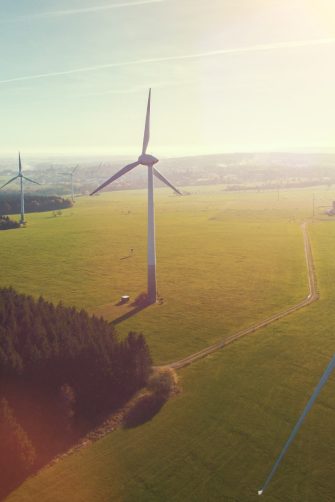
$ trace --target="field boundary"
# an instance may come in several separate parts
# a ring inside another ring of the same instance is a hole
[[[251,334],[313,303],[319,299],[319,294],[316,277],[313,257],[310,240],[307,228],[307,222],[303,222],[301,226],[303,235],[304,245],[304,249],[306,264],[308,279],[308,287],[309,291],[307,296],[302,300],[296,304],[249,327],[241,330],[232,335],[227,338],[177,361],[159,366],[177,370],[185,367],[221,349],[222,349],[241,338]]]

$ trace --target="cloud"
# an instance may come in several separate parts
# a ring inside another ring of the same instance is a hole
[[[244,47],[223,49],[197,53],[171,56],[151,58],[120,62],[113,62],[101,65],[91,66],[59,71],[22,76],[5,79],[0,79],[0,84],[12,83],[16,82],[42,79],[98,71],[113,68],[117,68],[140,65],[145,65],[159,63],[187,60],[192,60],[220,56],[230,54],[236,54],[257,52],[296,48],[305,47],[327,45],[331,45],[335,43],[335,38],[328,38],[324,39],[320,39],[280,42],[268,44],[262,44]]]
[[[55,11],[50,11],[27,15],[10,20],[13,21],[17,21],[31,19],[45,19],[61,17],[84,14],[107,11],[109,10],[140,6],[150,4],[161,3],[166,0],[138,0],[138,1],[118,3],[101,6],[87,7],[85,8],[71,9]]]

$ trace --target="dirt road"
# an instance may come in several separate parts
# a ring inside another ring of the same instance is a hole
[[[258,330],[271,324],[283,318],[300,309],[305,307],[318,300],[319,296],[317,285],[311,246],[307,228],[307,223],[305,222],[301,225],[304,242],[304,247],[307,270],[309,286],[309,291],[307,297],[306,297],[298,303],[249,327],[239,331],[231,336],[208,347],[186,357],[180,360],[163,366],[175,369],[180,369],[216,351],[221,349],[243,337],[251,334]]]

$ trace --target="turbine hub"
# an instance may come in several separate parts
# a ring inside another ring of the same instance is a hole
[[[153,156],[148,154],[143,154],[139,156],[138,161],[141,165],[150,166],[157,163],[159,160]]]

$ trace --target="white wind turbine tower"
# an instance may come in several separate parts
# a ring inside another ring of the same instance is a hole
[[[67,176],[70,176],[71,186],[71,195],[72,201],[73,203],[75,199],[74,188],[73,179],[75,171],[76,171],[79,166],[78,163],[72,170],[71,172],[64,173],[59,173],[59,174]]]
[[[25,217],[24,196],[24,184],[23,180],[25,180],[35,184],[40,185],[41,184],[37,182],[24,176],[22,172],[22,167],[20,153],[19,151],[19,171],[17,175],[2,186],[1,185],[0,190],[11,183],[15,180],[19,178],[20,180],[21,205],[21,210],[20,225],[24,225],[25,221]]]
[[[158,161],[157,158],[146,153],[149,142],[150,134],[150,116],[151,90],[150,88],[148,99],[145,126],[142,152],[137,161],[122,168],[115,174],[90,194],[93,195],[139,165],[147,166],[148,170],[148,256],[148,301],[151,303],[155,303],[157,299],[156,274],[156,260],[155,237],[154,206],[154,195],[153,174],[161,181],[174,190],[179,195],[183,194],[167,180],[154,166]]]

